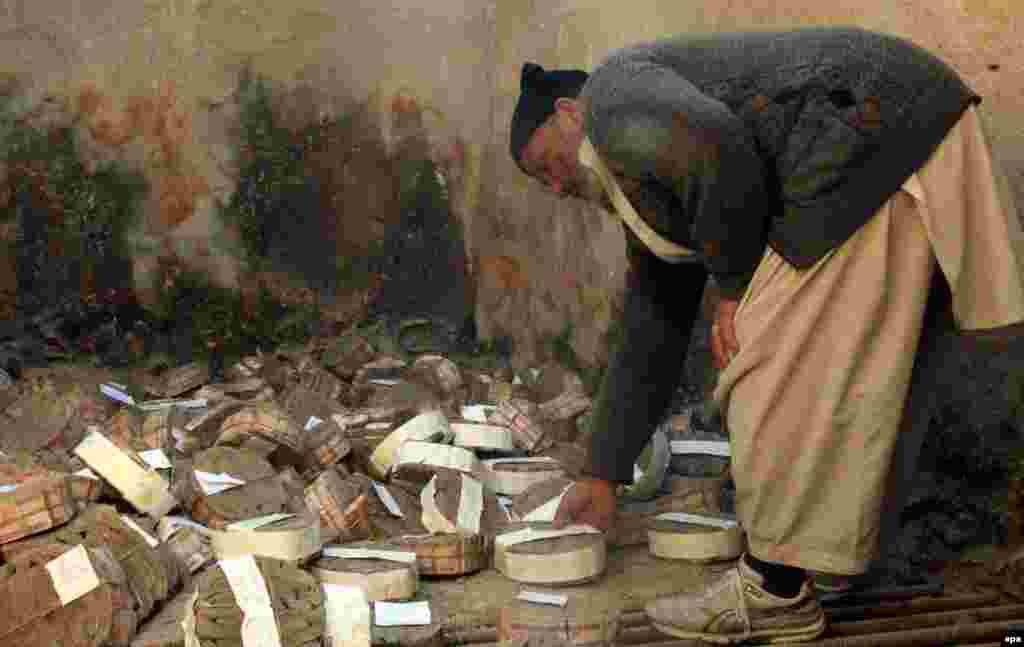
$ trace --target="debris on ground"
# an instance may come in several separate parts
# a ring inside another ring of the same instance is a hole
[[[716,512],[718,478],[684,487],[667,479],[644,500],[623,500],[624,531],[610,537],[583,525],[556,531],[549,526],[561,496],[579,474],[584,455],[581,419],[592,404],[580,377],[555,363],[529,371],[483,367],[435,353],[382,352],[370,337],[349,333],[329,343],[246,356],[225,364],[219,381],[205,362],[120,371],[95,384],[68,384],[36,375],[0,382],[0,584],[5,590],[0,642],[93,646],[258,644],[281,646],[400,644],[446,645],[443,627],[416,585],[419,578],[466,577],[491,568],[527,583],[592,582],[601,577],[608,543],[644,543],[650,518],[667,511]]]
[[[160,647],[238,645],[370,647],[394,642],[407,647],[446,645],[459,637],[444,634],[448,622],[424,595],[420,580],[466,578],[493,571],[522,587],[518,598],[501,608],[495,638],[507,644],[577,643],[588,626],[596,643],[612,644],[620,605],[600,591],[608,554],[622,546],[647,545],[656,534],[658,554],[697,564],[733,560],[742,539],[727,503],[730,461],[727,437],[699,405],[665,419],[637,463],[634,485],[622,488],[616,529],[606,534],[580,524],[557,529],[551,524],[562,498],[580,474],[592,400],[579,376],[554,362],[525,372],[431,352],[414,356],[352,332],[298,349],[248,355],[226,363],[219,381],[205,362],[94,373],[92,381],[73,382],[30,370],[0,387],[0,644]]]

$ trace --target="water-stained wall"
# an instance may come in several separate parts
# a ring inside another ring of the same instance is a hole
[[[311,204],[341,258],[361,252],[399,221],[402,170],[426,160],[438,169],[461,233],[469,240],[479,173],[480,143],[489,129],[489,68],[481,54],[490,47],[492,32],[486,6],[453,1],[426,8],[415,2],[282,3],[217,0],[59,2],[0,1],[0,87],[7,130],[69,128],[86,174],[114,161],[145,176],[149,188],[140,207],[143,215],[128,234],[132,271],[122,278],[144,302],[156,302],[169,263],[200,271],[218,285],[245,288],[252,277],[244,261],[239,232],[219,215],[240,186],[244,150],[240,80],[245,74],[263,80],[272,90],[275,117],[295,133],[311,125],[332,123],[320,145],[299,153],[317,181],[321,205]],[[0,284],[8,304],[16,283],[12,250],[18,223],[7,221],[2,232],[6,245]],[[10,189],[8,167],[0,160],[0,184]],[[0,207],[11,206],[14,195],[0,190]]]

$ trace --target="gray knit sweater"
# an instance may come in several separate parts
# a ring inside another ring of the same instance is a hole
[[[754,33],[674,37],[615,51],[590,76],[579,97],[586,102],[586,132],[645,221],[666,238],[704,252],[698,264],[672,266],[656,259],[626,230],[632,267],[619,349],[612,356],[594,419],[590,472],[611,480],[630,481],[633,462],[663,414],[678,381],[707,271],[728,297],[739,298],[768,244],[794,267],[807,268],[852,235],[928,158],[970,104],[980,100],[946,64],[908,41],[853,28],[821,28],[779,33]]]

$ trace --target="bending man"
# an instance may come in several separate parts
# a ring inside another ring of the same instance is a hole
[[[522,69],[521,93],[511,128],[511,154],[521,169],[557,193],[598,201],[623,220],[630,262],[621,342],[611,358],[593,422],[588,475],[566,494],[557,521],[579,520],[606,529],[613,523],[616,484],[631,482],[634,461],[664,414],[680,378],[689,339],[709,273],[721,294],[712,328],[712,351],[721,373],[714,396],[729,428],[739,517],[750,547],[737,566],[703,592],[678,594],[651,602],[646,609],[656,627],[675,636],[727,643],[753,638],[806,641],[823,633],[826,620],[806,573],[863,574],[878,549],[880,515],[935,267],[950,287],[952,311],[962,332],[1008,331],[1024,320],[1020,225],[1009,206],[1001,203],[975,106],[980,99],[947,64],[905,40],[856,29],[807,29],[789,32],[674,37],[618,50],[588,75],[578,70],[548,71],[528,62]]]

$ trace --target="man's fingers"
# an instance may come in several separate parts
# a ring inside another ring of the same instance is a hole
[[[724,369],[726,364],[724,350],[720,334],[719,326],[716,324],[711,326],[711,333],[710,338],[712,354],[716,368],[720,370]]]
[[[600,513],[592,508],[589,508],[580,515],[578,522],[587,525],[589,525],[604,532],[608,531],[610,527],[610,519]]]
[[[712,327],[712,349],[719,369],[724,369],[730,362],[733,356],[740,352],[739,344],[736,334],[734,322],[739,306],[739,301],[734,300],[720,299],[716,309]]]
[[[722,336],[723,345],[727,355],[730,358],[739,352],[739,343],[736,334],[734,322],[731,319],[719,324],[719,328]]]
[[[579,495],[576,484],[565,493],[560,502],[553,521],[553,526],[557,529],[565,526],[574,521],[585,506],[587,498]]]

